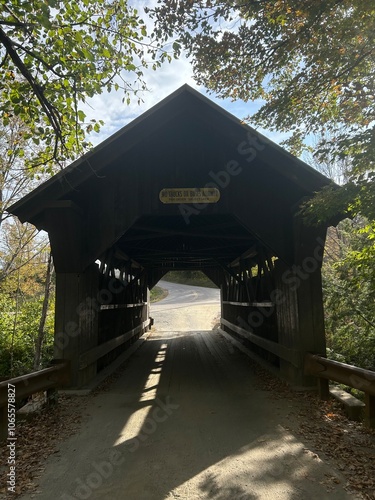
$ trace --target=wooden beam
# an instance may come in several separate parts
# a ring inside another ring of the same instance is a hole
[[[238,257],[229,264],[229,267],[236,267],[240,265],[242,261],[249,259],[256,256],[258,252],[257,247],[256,245],[252,245],[249,249],[244,252]]]
[[[294,349],[288,348],[277,343],[263,338],[248,331],[228,321],[221,317],[221,323],[239,335],[243,338],[262,348],[291,363],[296,367],[300,367],[302,363],[299,352]]]
[[[137,334],[144,331],[148,327],[150,323],[150,319],[148,319],[140,324],[140,325],[125,333],[115,338],[103,343],[98,346],[93,348],[88,351],[84,352],[79,358],[79,369],[82,370],[102,357],[107,354],[114,349],[125,343]]]

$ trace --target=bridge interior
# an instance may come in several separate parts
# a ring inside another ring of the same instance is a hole
[[[12,213],[48,232],[56,271],[56,312],[55,357],[71,360],[72,387],[84,387],[105,367],[116,359],[150,327],[148,292],[169,270],[202,270],[221,290],[221,328],[248,345],[255,353],[277,368],[281,376],[298,385],[308,385],[312,382],[302,374],[303,357],[306,352],[325,353],[325,342],[320,271],[326,227],[307,227],[298,214],[300,203],[329,182],[326,178],[220,108],[191,88],[184,86],[89,153],[78,160],[11,207]]]

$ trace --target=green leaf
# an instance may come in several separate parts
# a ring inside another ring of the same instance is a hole
[[[21,2],[10,0],[9,7],[21,19],[28,23],[28,31],[12,28],[7,33],[18,56],[17,63],[8,58],[0,69],[3,85],[0,89],[0,107],[4,124],[9,125],[9,116],[17,116],[33,134],[32,141],[43,146],[32,161],[52,164],[55,160],[62,161],[66,158],[74,158],[83,152],[82,143],[86,129],[81,128],[86,116],[76,109],[87,99],[101,93],[107,88],[120,89],[119,83],[113,83],[117,77],[124,78],[124,69],[129,79],[124,85],[132,96],[132,89],[144,88],[143,73],[139,68],[148,68],[149,56],[140,40],[147,35],[144,23],[137,12],[128,7],[126,0],[107,2],[103,0],[83,0],[79,2],[59,2],[55,0],[48,2]],[[150,53],[160,54],[157,47],[150,47]],[[32,85],[24,77],[26,71],[32,80]]]
[[[78,117],[79,121],[83,122],[85,120],[86,116],[86,115],[82,110],[78,110]]]

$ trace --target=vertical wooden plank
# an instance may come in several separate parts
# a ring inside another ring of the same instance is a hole
[[[223,303],[224,297],[224,283],[222,283],[220,287],[220,314],[221,318],[224,318],[224,307]]]
[[[295,286],[296,282],[295,274],[290,267],[280,260],[275,263],[274,274],[277,294],[275,294],[276,300],[276,317],[278,333],[278,342],[283,346],[299,350],[300,337],[299,330],[299,322],[296,290]],[[280,373],[282,377],[292,384],[297,385],[301,385],[301,369],[284,360],[280,359]]]
[[[76,273],[64,273],[56,272],[56,291],[55,324],[54,358],[59,359],[69,359],[71,362],[71,385],[74,387],[78,385],[78,358],[79,350],[78,338],[80,334],[79,315],[78,316],[80,302],[79,295],[80,275]]]
[[[68,200],[51,203],[44,212],[44,223],[48,231],[55,268],[57,272],[80,272],[83,264],[87,257],[84,244],[85,238],[85,233],[84,214],[79,206]]]
[[[321,400],[329,400],[330,398],[329,384],[329,380],[321,378],[318,378],[318,390],[319,396]]]
[[[373,396],[367,393],[365,393],[365,422],[364,422],[366,426],[371,428],[375,428],[375,396]]]
[[[81,387],[96,375],[96,364],[91,365],[84,370],[80,370],[78,359],[80,354],[97,345],[98,339],[98,320],[100,304],[99,289],[99,273],[95,265],[91,265],[84,273],[56,273],[56,293],[54,357],[58,359],[69,359],[71,363],[71,387]]]
[[[51,388],[46,390],[46,402],[47,406],[54,406],[57,404],[58,400],[58,392],[56,388]]]
[[[89,350],[98,344],[98,334],[100,306],[102,302],[101,292],[104,298],[109,290],[100,290],[99,269],[94,263],[81,274],[81,281],[79,300],[80,298],[80,304],[87,303],[87,314],[79,314],[79,321],[80,330],[79,341],[79,354]],[[79,386],[83,386],[95,377],[97,370],[97,364],[95,361],[84,369],[79,371],[79,378],[78,382]]]
[[[297,349],[300,353],[301,367],[297,369],[281,359],[280,364],[282,375],[295,385],[306,387],[316,387],[316,381],[312,378],[303,374],[303,361],[305,353],[312,352],[325,356],[325,341],[324,318],[320,265],[309,267],[301,263],[290,267],[278,260],[275,266],[276,287],[278,291],[276,308],[279,337],[279,343],[287,347]]]
[[[320,274],[320,268],[312,273],[305,273],[300,276],[308,276],[300,279],[299,285],[297,291],[298,314],[300,335],[300,345],[303,352],[310,352],[324,356],[326,352],[326,348],[324,322],[323,301]]]
[[[293,343],[300,352],[302,361],[307,351],[325,356],[326,348],[322,288],[321,279],[321,268],[325,237],[325,228],[307,227],[300,217],[295,217],[294,222],[293,240],[294,252],[294,262],[290,269],[290,273],[287,278],[290,289],[295,291],[296,305],[297,311],[293,315],[297,322],[296,328],[293,335]],[[313,378],[303,374],[303,368],[301,363],[301,368],[296,375],[296,383],[305,387],[317,385]]]

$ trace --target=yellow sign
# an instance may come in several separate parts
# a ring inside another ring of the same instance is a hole
[[[159,196],[160,201],[165,204],[182,203],[217,203],[220,198],[220,191],[216,188],[165,188],[160,191]]]

